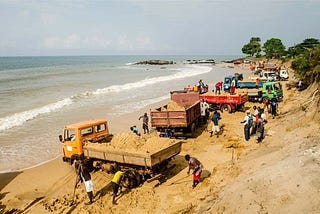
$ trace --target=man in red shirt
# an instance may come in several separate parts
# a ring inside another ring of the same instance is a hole
[[[219,93],[217,94],[221,94],[222,83],[223,82],[219,81],[215,84],[216,92],[215,90],[215,94]]]

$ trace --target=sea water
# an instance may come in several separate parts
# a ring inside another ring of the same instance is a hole
[[[0,172],[20,170],[37,165],[61,155],[61,144],[58,140],[58,136],[61,132],[64,125],[91,119],[106,119],[115,118],[122,121],[126,119],[126,114],[130,114],[155,103],[168,100],[170,96],[170,91],[183,89],[187,85],[196,85],[200,78],[212,88],[215,82],[222,79],[226,74],[232,74],[232,70],[210,64],[186,64],[185,59],[204,59],[213,58],[218,61],[218,57],[184,56],[62,56],[60,57],[0,57]],[[150,59],[161,59],[175,61],[173,65],[135,65],[136,62]],[[220,59],[230,59],[231,57],[221,57]]]

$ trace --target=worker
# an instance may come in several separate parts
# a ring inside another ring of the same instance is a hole
[[[222,84],[223,84],[222,81],[218,81],[215,85],[216,90],[215,93],[216,95],[218,92],[219,96],[221,94]]]
[[[141,136],[141,134],[137,127],[134,125],[135,126],[131,126],[130,129],[130,130],[138,136]]]
[[[276,99],[274,98],[272,98],[271,101],[271,113],[273,117],[273,120],[277,114],[278,104]]]
[[[78,176],[77,181],[75,187],[76,189],[79,182],[84,183],[89,200],[88,202],[85,202],[85,205],[89,205],[93,203],[93,183],[91,179],[91,176],[88,169],[85,164],[83,159],[80,159],[80,160],[76,162],[76,167]]]
[[[202,124],[206,124],[209,113],[209,104],[205,101],[207,100],[202,99],[200,103],[200,108],[201,112],[200,123]]]
[[[231,85],[230,94],[235,94],[236,82],[235,77],[233,77],[232,80]]]
[[[246,114],[243,121],[240,122],[243,123],[244,123],[244,129],[245,141],[248,141],[250,138],[250,129],[253,124],[253,118],[251,114],[250,115],[250,110],[248,110],[247,109]]]
[[[113,188],[113,193],[112,204],[116,204],[116,203],[115,199],[117,195],[119,190],[120,190],[121,193],[122,186],[121,188],[121,183],[124,173],[124,172],[120,171],[120,170],[116,172],[112,180],[111,179],[111,183]]]
[[[258,78],[256,78],[255,85],[256,88],[259,88],[260,79]]]
[[[142,127],[144,131],[144,134],[147,134],[145,133],[149,134],[148,122],[149,120],[147,113],[143,113],[145,114],[139,117],[139,121],[142,117],[143,121]]]
[[[203,166],[201,162],[197,159],[193,157],[189,157],[191,156],[188,154],[186,155],[185,156],[185,160],[188,161],[189,168],[187,173],[189,174],[190,172],[190,170],[192,170],[193,178],[193,183],[192,187],[194,188],[199,184],[202,171]]]
[[[258,117],[258,119],[256,123],[256,139],[259,144],[263,139],[264,137],[264,122],[262,117],[261,119],[261,114],[259,113],[257,117]]]
[[[199,87],[200,94],[204,93],[208,91],[208,86],[206,84],[205,85],[201,79],[200,78],[198,85],[198,89]]]
[[[219,135],[217,134],[221,131],[220,130],[218,122],[221,118],[220,115],[221,114],[217,111],[215,111],[212,118],[212,129],[210,133],[211,134],[210,136],[211,138],[214,131],[215,135],[217,135],[218,138]]]
[[[173,135],[174,134],[172,129],[168,128],[165,133],[164,136],[166,138],[171,138]]]

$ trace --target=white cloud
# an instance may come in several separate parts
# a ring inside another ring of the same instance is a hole
[[[94,35],[90,37],[82,37],[77,34],[73,33],[75,34],[71,34],[64,37],[48,37],[44,39],[41,45],[43,48],[54,49],[96,49],[98,50],[102,48],[106,48],[110,46],[111,42],[111,41],[107,39],[100,35]]]
[[[40,15],[42,21],[45,25],[49,25],[56,24],[58,21],[58,16],[56,14],[42,13]]]
[[[16,41],[9,40],[7,41],[1,40],[0,43],[0,49],[2,49],[15,48],[17,46]]]

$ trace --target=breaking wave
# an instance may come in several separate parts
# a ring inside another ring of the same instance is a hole
[[[105,88],[94,90],[96,91],[86,91],[73,96],[69,97],[57,102],[53,103],[37,108],[17,113],[1,118],[0,119],[0,132],[14,127],[23,125],[27,121],[34,119],[40,115],[56,111],[72,104],[77,100],[87,98],[91,96],[97,96],[101,94],[106,94],[112,92],[118,92],[128,90],[135,88],[140,88],[162,82],[185,78],[199,75],[210,72],[212,68],[208,66],[191,65],[187,67],[181,68],[173,69],[171,70],[179,71],[169,76],[164,76],[148,78],[143,79],[136,82],[128,83],[121,85],[112,85]],[[158,102],[167,98],[167,96],[141,101],[143,103],[139,103],[139,105],[133,105],[136,106],[146,106]],[[128,107],[124,107],[123,109]]]

